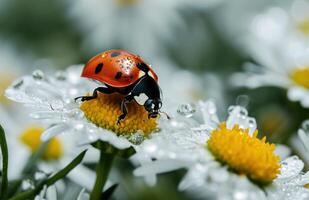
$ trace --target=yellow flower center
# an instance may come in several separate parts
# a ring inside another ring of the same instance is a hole
[[[14,79],[12,75],[8,74],[2,74],[1,70],[0,73],[0,104],[5,104],[3,105],[9,104],[10,101],[4,96],[4,93],[6,89],[11,83]]]
[[[157,125],[157,118],[148,119],[148,113],[143,106],[138,105],[135,101],[133,101],[127,104],[128,113],[125,119],[119,124],[117,124],[117,119],[122,113],[120,106],[122,101],[125,98],[119,94],[105,94],[99,93],[97,98],[92,100],[86,101],[83,102],[80,107],[84,113],[87,119],[98,126],[102,128],[108,129],[114,132],[119,135],[127,135],[135,133],[140,130],[144,136],[148,135],[156,129]]]
[[[299,31],[306,35],[309,35],[309,18],[305,19],[298,23],[298,27]]]
[[[309,89],[309,66],[305,66],[307,67],[298,68],[292,71],[290,75],[290,77],[296,84],[304,87],[305,88]]]
[[[276,145],[272,144],[266,143],[266,138],[261,139],[257,138],[257,129],[251,137],[248,129],[241,129],[237,124],[231,129],[227,129],[225,121],[219,125],[219,127],[212,132],[209,140],[208,141],[208,147],[218,161],[222,163],[227,165],[231,170],[236,172],[236,173],[245,175],[253,181],[259,183],[268,183],[274,180],[277,176],[280,171],[280,167],[279,163],[280,157],[274,154],[275,146]]]
[[[23,143],[33,152],[37,150],[40,146],[42,143],[40,138],[42,133],[43,133],[44,129],[40,127],[39,127],[34,126],[27,129],[21,134],[20,138],[22,142]],[[62,145],[59,139],[55,137],[50,140],[42,157],[42,159],[47,160],[56,160],[60,158],[63,154],[63,150]]]
[[[124,6],[131,6],[137,3],[139,1],[137,0],[116,0],[118,5],[126,7]]]

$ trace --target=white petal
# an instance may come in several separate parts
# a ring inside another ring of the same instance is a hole
[[[276,144],[276,148],[274,152],[277,155],[279,155],[281,160],[286,159],[289,155],[290,157],[291,151],[291,149],[287,146],[279,144]]]
[[[85,189],[82,189],[78,196],[77,200],[89,200],[90,198],[89,194],[85,192]]]
[[[307,133],[306,135],[306,133],[303,129],[299,129],[298,131],[298,135],[301,141],[307,150],[308,152],[309,150],[309,137]]]
[[[143,176],[151,174],[157,174],[171,171],[179,169],[188,167],[191,164],[187,162],[179,160],[157,160],[159,161],[154,161],[150,163],[146,163],[144,164],[140,167],[134,170],[134,175],[139,176]]]
[[[46,195],[47,200],[57,200],[57,191],[55,186],[53,185],[51,186],[50,186],[47,188]]]
[[[64,124],[58,124],[51,127],[45,130],[42,134],[41,139],[43,142],[47,141],[52,138],[55,137],[55,136],[60,134],[66,130],[70,128],[67,124],[63,123]]]

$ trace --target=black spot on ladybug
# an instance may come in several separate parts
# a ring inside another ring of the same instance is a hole
[[[149,68],[145,63],[141,62],[143,63],[138,63],[137,66],[141,71],[143,71],[147,73],[149,70]]]
[[[103,67],[103,63],[99,63],[96,67],[95,70],[95,74],[96,74],[100,73]]]
[[[117,80],[121,78],[122,74],[122,72],[117,72],[115,76],[115,80],[116,78]]]
[[[111,55],[111,57],[116,57],[120,55],[122,53],[118,52],[112,52]]]

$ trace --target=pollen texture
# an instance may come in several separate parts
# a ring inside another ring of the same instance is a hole
[[[37,150],[40,146],[42,143],[40,137],[44,130],[43,128],[35,126],[34,126],[27,129],[20,135],[20,139],[22,142],[24,144],[33,152]],[[56,160],[60,158],[63,154],[62,144],[58,138],[55,137],[51,139],[47,145],[47,146],[42,158],[45,160]]]
[[[218,128],[213,131],[209,140],[208,141],[208,147],[217,160],[223,164],[228,166],[231,170],[241,175],[246,175],[250,179],[255,182],[260,183],[268,183],[274,180],[277,176],[280,171],[279,156],[274,154],[275,146],[274,144],[267,143],[265,137],[262,139],[257,138],[258,131],[254,132],[253,136],[250,135],[248,129],[242,129],[236,124],[232,129],[228,129],[225,123],[221,123]]]
[[[135,133],[138,131],[142,131],[142,133],[146,136],[153,132],[157,127],[157,118],[148,119],[148,113],[143,106],[138,105],[135,101],[133,101],[127,104],[128,113],[125,119],[119,124],[117,124],[117,119],[122,113],[120,106],[124,96],[117,94],[105,94],[99,93],[97,98],[92,100],[82,102],[80,108],[84,113],[87,119],[98,126],[112,131],[119,135],[123,135]]]

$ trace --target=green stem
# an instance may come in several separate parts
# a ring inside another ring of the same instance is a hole
[[[0,126],[0,145],[1,151],[0,151],[2,155],[2,173],[1,182],[0,195],[0,199],[7,199],[8,180],[8,149],[6,140],[5,133],[1,125]]]
[[[114,158],[114,154],[110,154],[104,153],[104,149],[102,147],[100,150],[100,159],[96,167],[96,179],[95,184],[92,191],[90,196],[90,200],[100,200],[100,197],[103,191],[104,186],[108,177],[112,164]]]

